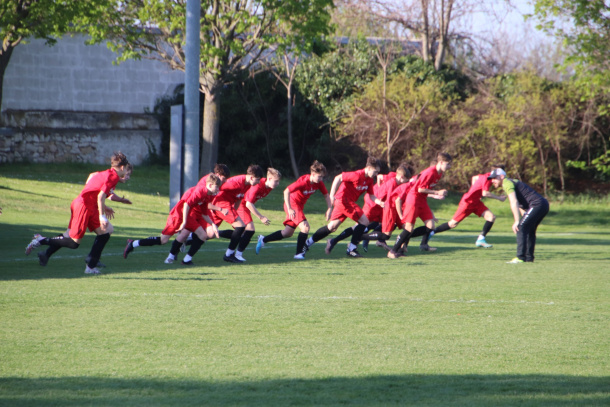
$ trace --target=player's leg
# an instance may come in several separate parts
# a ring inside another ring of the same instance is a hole
[[[234,228],[229,245],[223,257],[224,261],[235,263],[242,263],[246,260],[241,260],[237,259],[235,255],[235,251],[239,244],[241,237],[245,230],[245,225],[238,215],[231,224]]]
[[[298,226],[300,231],[297,237],[296,252],[294,258],[298,260],[301,260],[305,258],[305,248],[306,242],[308,238],[308,234],[310,229],[310,226],[307,220],[304,220],[298,224]]]
[[[192,240],[191,244],[187,253],[182,261],[182,265],[193,265],[192,258],[198,251],[207,239],[207,235],[205,231],[202,226],[199,226],[194,232],[190,234],[192,236]]]
[[[113,229],[109,223],[109,227],[104,228],[100,227],[93,230],[96,235],[90,252],[88,256],[89,260],[86,267],[85,272],[87,274],[100,274],[100,270],[97,268],[97,264],[101,256],[102,251],[110,238],[110,235]]]
[[[532,207],[529,218],[519,227],[524,229],[523,231],[526,239],[525,246],[525,262],[534,262],[534,253],[536,242],[536,234],[538,226],[549,211],[548,205],[542,205],[544,206]]]
[[[424,251],[433,252],[437,250],[436,248],[432,247],[430,247],[428,243],[431,233],[434,229],[435,226],[433,217],[429,219],[424,220],[425,227],[426,229],[422,238],[422,240],[420,244],[420,250]]]
[[[245,225],[245,229],[240,239],[235,253],[235,257],[239,260],[246,261],[243,257],[243,253],[249,244],[251,239],[255,232],[254,222],[251,221]]]
[[[357,250],[358,245],[362,239],[362,236],[366,229],[369,225],[369,220],[364,213],[358,218],[357,224],[354,228],[351,241],[347,248],[347,256],[357,258],[362,257]]]
[[[491,211],[487,209],[482,213],[482,217],[483,217],[485,221],[481,234],[479,235],[475,244],[477,247],[490,248],[494,246],[486,242],[486,236],[491,229],[495,221],[496,217]]]
[[[338,229],[338,228],[346,217],[341,217],[336,219],[331,220],[328,224],[320,228],[315,232],[313,236],[308,238],[305,245],[304,250],[308,250],[313,244],[323,239]],[[336,212],[333,210],[333,214]]]
[[[389,251],[387,256],[390,258],[395,258],[400,257],[399,251],[404,247],[406,248],[408,245],[410,237],[414,227],[413,223],[405,223],[402,231],[399,235],[393,248]]]

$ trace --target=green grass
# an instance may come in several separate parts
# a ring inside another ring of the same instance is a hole
[[[116,189],[134,202],[132,206],[116,204],[115,231],[101,260],[108,265],[101,276],[84,276],[84,259],[91,246],[93,236],[86,236],[78,250],[63,249],[42,269],[34,256],[24,257],[23,250],[33,233],[56,234],[66,229],[70,202],[79,192],[88,173],[101,167],[78,165],[4,165],[0,167],[0,333],[0,406],[195,406],[342,405],[585,406],[610,404],[610,235],[608,199],[555,204],[540,228],[535,264],[508,265],[516,247],[507,203],[487,202],[498,218],[488,238],[494,249],[475,249],[474,242],[483,222],[470,216],[455,230],[434,237],[437,254],[420,253],[412,244],[407,258],[388,260],[380,249],[372,247],[363,260],[347,259],[342,243],[327,257],[320,242],[308,253],[306,262],[293,261],[295,238],[267,245],[258,257],[254,253],[254,241],[245,253],[247,265],[231,265],[221,260],[228,241],[209,241],[195,257],[196,267],[163,264],[169,246],[137,249],[126,261],[121,256],[126,238],[157,236],[165,224],[168,208],[168,178],[166,168],[136,168],[131,182]],[[273,222],[271,226],[255,225],[264,234],[280,229],[283,218],[281,191],[287,180],[258,206]],[[323,225],[324,199],[314,194],[306,208],[313,231]],[[456,194],[446,201],[431,201],[437,217],[444,221],[452,216],[460,196]]]

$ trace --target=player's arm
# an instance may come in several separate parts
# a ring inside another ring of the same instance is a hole
[[[229,211],[229,210],[213,204],[214,203],[208,203],[208,209],[220,212],[224,215],[227,215]],[[208,223],[210,223],[209,221]],[[204,218],[205,220],[205,217]],[[206,221],[207,223],[207,220]]]
[[[494,194],[489,191],[482,190],[482,197],[495,199],[500,201],[503,202],[505,201],[507,197],[504,195],[498,195]]]
[[[295,218],[296,212],[292,208],[290,204],[290,191],[288,186],[284,191],[283,194],[286,211],[288,216],[291,220]]]
[[[324,197],[327,204],[326,219],[326,221],[329,221],[332,213],[332,204],[329,193],[328,195],[327,193]]]
[[[97,204],[99,215],[100,221],[102,228],[106,228],[109,224],[109,220],[114,216],[114,210],[111,208],[106,206],[105,201],[107,197],[106,193],[103,190],[99,192],[97,199]]]
[[[204,214],[203,216],[202,214],[203,219],[209,224],[213,231],[214,235],[216,238],[220,238],[218,228],[216,224],[214,224],[209,216]]]
[[[342,181],[342,174],[338,174],[334,179],[331,188],[330,197],[331,205],[334,204],[334,198],[337,191]]]
[[[424,188],[418,188],[418,192],[421,193],[428,194],[429,196],[434,198],[434,197],[432,195],[442,196],[443,198],[446,197],[448,193],[449,192],[445,189],[439,190],[435,190]],[[435,198],[436,199],[443,199],[441,198]]]
[[[245,206],[260,219],[263,224],[268,225],[271,223],[269,219],[260,213],[256,207],[252,202],[248,201],[247,200]]]
[[[402,219],[403,217],[402,207],[403,203],[401,198],[399,196],[395,201],[395,206],[399,219]]]
[[[127,204],[132,204],[132,202],[130,200],[123,197],[119,197],[119,196],[115,194],[111,194],[109,198],[108,199],[112,201]]]
[[[177,231],[179,231],[183,230],[186,225],[188,216],[190,212],[191,208],[189,204],[186,202],[185,201],[183,208],[183,213],[182,215],[183,219],[181,224]]]
[[[385,205],[384,201],[376,197],[374,194],[368,193],[370,199],[376,204],[383,208]]]
[[[517,233],[519,229],[519,224],[521,217],[520,209],[518,203],[517,196],[516,198],[516,194],[513,190],[512,192],[508,193],[508,197],[510,205],[511,210],[513,214],[514,220],[512,227],[513,233]]]

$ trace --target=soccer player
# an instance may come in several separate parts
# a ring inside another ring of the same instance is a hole
[[[344,172],[336,176],[331,187],[330,197],[333,208],[331,215],[331,219],[329,223],[316,231],[313,236],[307,239],[305,246],[306,251],[316,242],[324,238],[336,230],[345,219],[350,218],[358,223],[353,231],[352,238],[347,250],[347,255],[354,258],[362,257],[357,250],[357,246],[360,241],[363,234],[370,222],[360,207],[356,203],[359,197],[365,192],[371,195],[371,200],[379,205],[383,208],[383,202],[375,197],[373,189],[375,181],[380,169],[378,160],[373,157],[369,157],[365,168],[357,171],[349,172]]]
[[[438,226],[434,230],[434,235],[454,228],[464,219],[473,213],[480,217],[484,218],[485,222],[481,233],[478,237],[475,243],[476,247],[490,248],[494,246],[486,242],[486,236],[492,228],[496,218],[494,214],[485,206],[481,200],[482,197],[492,198],[503,202],[507,199],[505,195],[500,196],[494,194],[489,191],[492,181],[488,178],[491,173],[486,173],[473,176],[471,186],[468,192],[463,195],[456,211],[451,220]]]
[[[37,233],[25,249],[26,256],[30,254],[32,250],[42,245],[50,246],[45,252],[38,253],[39,265],[46,266],[51,256],[63,247],[77,249],[87,230],[92,231],[97,235],[94,241],[90,254],[90,258],[85,270],[85,274],[101,274],[97,267],[101,254],[113,231],[113,227],[109,220],[114,216],[114,210],[106,205],[106,200],[108,196],[112,195],[117,184],[127,173],[129,163],[125,155],[120,152],[115,152],[111,158],[111,168],[94,174],[78,196],[71,204],[71,216],[68,229],[69,237],[62,235],[51,238],[46,238]]]
[[[243,258],[242,254],[250,242],[255,232],[255,227],[252,218],[252,212],[263,224],[267,225],[271,224],[270,220],[259,212],[255,205],[257,201],[265,197],[274,189],[278,186],[281,178],[281,173],[277,170],[273,168],[268,168],[266,178],[262,178],[258,184],[248,189],[237,210],[238,215],[245,224],[245,229],[239,243],[237,250],[236,258]]]
[[[405,211],[403,218],[404,224],[404,229],[399,236],[392,250],[388,252],[388,258],[395,258],[400,257],[399,251],[404,244],[405,249],[413,232],[415,220],[419,218],[425,223],[426,230],[420,245],[420,250],[425,251],[435,251],[436,249],[429,246],[428,241],[430,235],[435,225],[434,216],[428,204],[427,199],[428,195],[435,195],[446,198],[447,190],[435,190],[433,189],[446,171],[451,167],[452,157],[447,153],[439,153],[437,156],[437,163],[423,171],[418,175],[417,179],[407,195]]]
[[[170,212],[165,227],[159,236],[136,240],[128,239],[123,255],[125,259],[136,248],[142,246],[166,245],[174,234],[179,233],[173,243],[165,263],[169,264],[173,263],[183,243],[190,233],[193,233],[193,240],[190,248],[181,263],[185,265],[193,265],[192,258],[208,238],[206,227],[213,224],[208,215],[209,209],[220,211],[221,209],[211,203],[214,196],[218,193],[221,183],[221,179],[214,174],[207,174],[203,179],[204,183],[199,182],[196,186],[188,189]],[[213,227],[212,233],[218,236],[218,230]]]
[[[501,186],[508,197],[510,205],[514,218],[514,222],[511,228],[517,237],[517,256],[507,263],[516,264],[526,262],[534,262],[534,253],[536,241],[536,234],[537,228],[543,219],[549,212],[549,202],[532,188],[526,184],[515,179],[507,178],[504,170],[497,168],[491,172],[488,178],[492,180],[493,185],[497,188]]]
[[[240,175],[229,178],[221,187],[219,193],[214,199],[213,204],[225,209],[221,212],[216,212],[212,214],[211,219],[217,228],[224,221],[231,225],[234,229],[230,234],[230,242],[223,258],[224,261],[235,263],[242,263],[246,260],[242,257],[243,252],[238,249],[245,248],[249,242],[250,238],[244,238],[243,243],[240,243],[245,230],[245,224],[235,209],[237,201],[243,198],[248,190],[259,183],[264,174],[262,168],[257,165],[250,165],[245,175]]]
[[[327,190],[323,182],[323,179],[327,172],[325,166],[316,160],[310,167],[310,174],[302,176],[284,190],[284,209],[286,213],[286,218],[284,222],[285,228],[266,236],[259,235],[255,254],[259,254],[261,249],[269,242],[276,241],[291,237],[294,233],[297,227],[301,230],[297,238],[296,252],[294,259],[301,260],[305,258],[303,250],[307,239],[310,227],[304,213],[304,206],[308,199],[318,190],[322,193],[326,201],[328,208],[326,212],[326,220],[329,220],[332,208],[330,198]]]

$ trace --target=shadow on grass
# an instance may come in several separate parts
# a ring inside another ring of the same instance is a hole
[[[608,405],[610,401],[610,377],[585,377],[556,375],[396,375],[392,376],[375,376],[356,378],[336,377],[321,379],[284,379],[260,381],[214,382],[171,379],[120,379],[96,377],[38,378],[0,378],[0,405],[37,406],[59,405],[64,406],[224,406],[285,406],[289,405],[320,406],[352,405],[365,406],[392,405],[398,406],[413,405],[508,406],[512,405],[551,406],[583,406]]]

